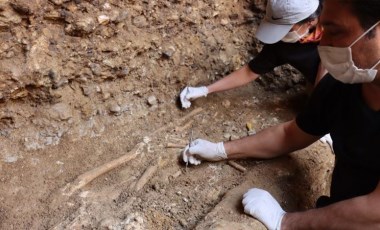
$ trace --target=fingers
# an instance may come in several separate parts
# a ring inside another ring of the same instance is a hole
[[[197,160],[196,155],[190,153],[190,147],[191,146],[187,145],[184,150],[182,154],[182,158],[185,163],[189,163],[193,165],[199,165],[201,162],[202,161],[198,159]]]
[[[260,193],[265,192],[267,191],[261,189],[255,188],[251,188],[253,189],[249,189],[248,192],[247,192],[242,196],[245,198],[249,196],[258,196]]]
[[[181,103],[183,108],[189,108],[191,106],[191,102],[190,102],[188,97],[189,91],[189,87],[185,87],[187,88],[183,89],[180,95],[180,97]]]
[[[254,208],[253,204],[255,203],[258,198],[256,197],[260,194],[257,193],[260,193],[259,189],[257,189],[253,188],[255,189],[250,189],[248,192],[243,195],[243,201],[242,201],[244,208],[244,212],[252,215],[254,212]]]
[[[189,108],[191,105],[191,101],[203,96],[207,96],[208,92],[208,88],[206,86],[202,86],[200,87],[187,87],[183,89],[180,95],[180,97],[183,109],[184,108]]]
[[[272,197],[267,191],[261,189],[255,188],[253,188],[247,191],[243,196],[243,200],[242,202],[244,206],[244,209],[245,213],[249,214],[254,215],[256,209],[256,205],[259,205],[264,199],[268,199]]]
[[[201,161],[197,159],[192,155],[190,155],[188,159],[189,159],[190,164],[194,165],[198,165],[202,162]]]
[[[244,198],[242,202],[244,206],[244,212],[252,216],[260,221],[270,230],[279,229],[281,225],[282,219],[286,213],[281,207],[277,201],[270,193],[266,191],[261,189],[253,188],[248,191],[248,192],[244,194]]]

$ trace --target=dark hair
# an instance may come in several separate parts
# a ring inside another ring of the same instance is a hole
[[[341,2],[348,4],[349,4],[351,11],[358,19],[360,24],[364,30],[368,29],[380,20],[380,1],[378,0],[341,0]],[[374,36],[376,30],[372,30],[368,35],[370,37]]]
[[[298,24],[302,24],[313,20],[319,17],[322,11],[323,0],[319,0],[319,4],[318,7],[314,13],[313,13],[308,17],[297,23]]]

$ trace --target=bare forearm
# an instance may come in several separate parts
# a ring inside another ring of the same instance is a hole
[[[245,65],[245,66],[238,70],[230,74],[223,78],[208,86],[207,86],[209,93],[224,91],[242,86],[254,80],[258,77],[258,75],[251,71],[248,65]]]
[[[340,229],[344,230],[357,229],[380,229],[380,207],[378,198],[372,198],[368,195],[359,197],[340,202],[323,208],[315,209],[304,212],[286,214],[282,222],[281,230],[321,229]]]
[[[319,138],[304,133],[296,126],[295,121],[290,121],[285,123],[265,129],[252,136],[250,136],[237,140],[224,143],[224,145],[228,158],[232,159],[252,157],[253,158],[268,159],[277,157],[305,147],[317,140]]]
[[[280,127],[273,127],[262,131],[253,136],[249,136],[244,138],[225,143],[224,145],[229,159],[245,158],[250,157],[254,158],[267,159],[276,157],[281,155],[287,152],[284,148],[280,147],[284,144],[282,144],[278,135],[284,135]]]

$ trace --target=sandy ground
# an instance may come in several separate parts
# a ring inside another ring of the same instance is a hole
[[[212,227],[216,229],[230,229],[233,223],[245,229],[252,225],[259,226],[253,219],[242,213],[241,196],[250,187],[259,187],[271,191],[287,211],[301,210],[312,207],[319,195],[327,194],[330,172],[333,162],[333,156],[328,145],[319,142],[306,149],[282,158],[268,161],[242,160],[236,161],[247,169],[246,173],[239,171],[225,162],[203,164],[186,168],[178,158],[182,149],[166,148],[167,143],[187,144],[190,128],[193,127],[194,137],[217,141],[247,136],[246,122],[252,122],[256,131],[292,118],[294,112],[289,112],[289,108],[298,108],[295,104],[304,101],[304,94],[289,96],[264,91],[255,84],[244,89],[207,97],[196,102],[193,109],[183,111],[176,108],[175,103],[157,106],[146,116],[132,123],[128,119],[128,115],[122,115],[118,121],[108,127],[100,137],[84,138],[74,141],[69,137],[65,137],[59,145],[39,150],[22,153],[23,157],[12,163],[1,163],[1,228],[6,229],[190,229],[207,229]],[[74,192],[71,196],[65,195],[65,187],[73,182],[79,175],[126,154],[139,143],[143,143],[143,149],[134,159],[100,176],[84,187]],[[147,183],[140,187],[136,186],[144,172],[149,171]],[[192,110],[200,111],[195,115],[188,117]]]

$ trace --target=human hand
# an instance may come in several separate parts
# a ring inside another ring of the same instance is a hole
[[[183,108],[188,108],[192,105],[191,104],[190,100],[193,100],[203,96],[207,96],[208,95],[208,91],[207,87],[203,86],[199,87],[187,87],[181,91],[180,96],[181,103]]]
[[[286,213],[277,202],[270,193],[264,190],[256,188],[252,188],[248,192],[244,194],[242,203],[243,203],[245,213],[249,214],[260,221],[270,230],[280,230],[281,226],[282,218]]]
[[[215,143],[200,139],[196,139],[196,140],[187,145],[182,153],[182,158],[185,163],[189,163],[194,165],[198,165],[200,164],[202,159],[210,161],[219,161],[225,159],[227,159],[227,155],[225,151],[223,142]]]
[[[327,134],[321,138],[320,137],[320,141],[326,144],[327,143],[333,151],[333,141],[330,135],[331,134]]]

